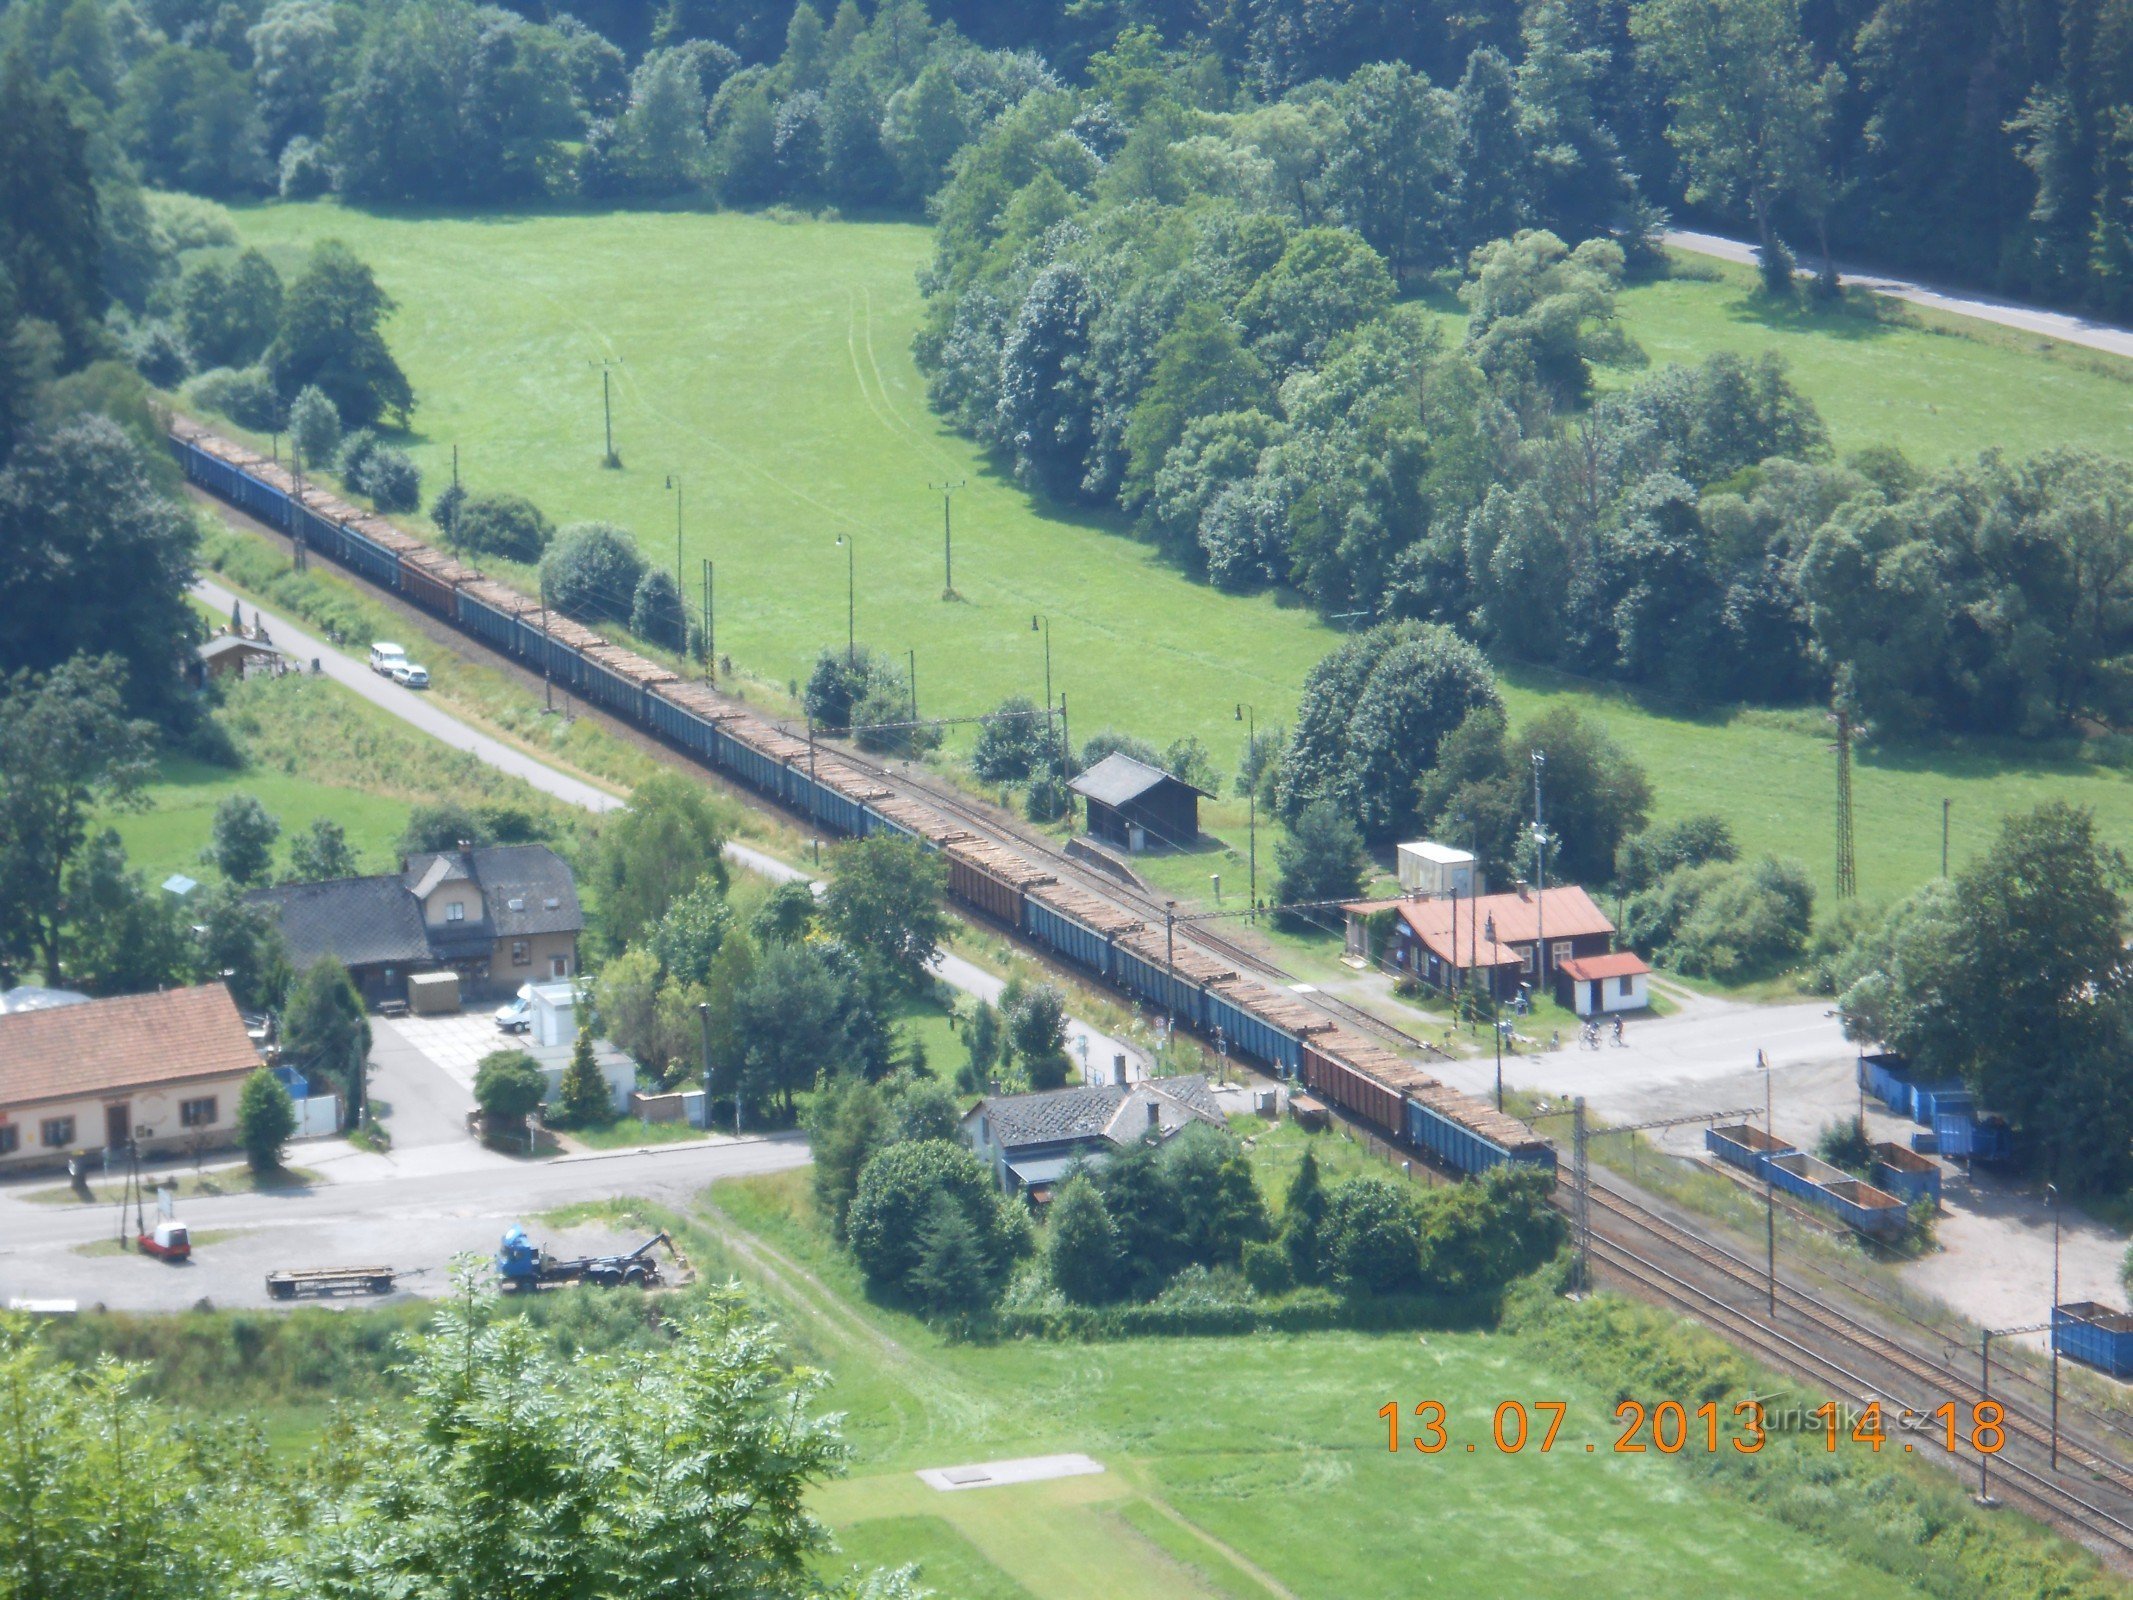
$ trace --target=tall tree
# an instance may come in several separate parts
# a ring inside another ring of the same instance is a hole
[[[336,239],[315,245],[305,269],[287,289],[277,334],[264,359],[278,394],[290,400],[307,386],[315,386],[333,402],[342,421],[349,428],[368,427],[388,412],[404,422],[414,405],[413,391],[385,342],[380,326],[394,304],[379,286],[369,267]]]
[[[67,968],[62,981],[97,996],[150,991],[189,981],[196,956],[181,899],[145,881],[130,865],[118,833],[108,829],[90,839],[68,864],[64,891],[71,928]]]
[[[842,846],[823,904],[824,924],[861,958],[879,962],[905,986],[916,986],[926,980],[949,926],[943,903],[947,873],[939,855],[914,841],[888,835],[877,835]]]
[[[12,49],[0,64],[0,262],[11,279],[23,314],[49,322],[59,330],[72,363],[86,359],[95,348],[106,296],[102,279],[99,201],[87,158],[87,138],[57,94],[38,82],[26,53]]]
[[[282,1010],[281,1029],[285,1057],[306,1073],[323,1073],[339,1085],[346,1098],[350,1127],[359,1126],[367,1117],[367,1064],[373,1036],[361,1001],[345,967],[331,957],[322,957],[298,977]]]
[[[18,672],[0,687],[0,980],[38,972],[56,982],[64,972],[69,908],[63,885],[66,866],[80,850],[96,812],[131,802],[151,772],[151,727],[126,715],[122,696],[123,670],[115,658],[76,658],[45,675]]]
[[[588,875],[593,886],[603,935],[616,951],[641,940],[674,902],[707,877],[722,890],[728,880],[723,855],[726,831],[704,787],[677,774],[663,773],[647,780],[633,792],[630,807],[606,819],[593,845]]]

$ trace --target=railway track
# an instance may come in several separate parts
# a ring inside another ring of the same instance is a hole
[[[1943,1387],[1946,1398],[1968,1401],[1986,1398],[1975,1375],[1922,1352],[1811,1295],[1787,1287],[1783,1305],[1810,1326],[1833,1338],[1868,1349],[1913,1379]],[[1759,1298],[1767,1292],[1766,1274],[1759,1266],[1597,1183],[1591,1190],[1595,1207],[1682,1252]],[[2073,1460],[2088,1474],[2133,1498],[2133,1469],[2062,1424],[2059,1433],[2059,1455]],[[2052,1443],[2048,1426],[2007,1404],[2008,1392],[2002,1388],[1989,1397],[2006,1407],[2009,1430],[2048,1452]]]
[[[1885,1410],[1930,1415],[1934,1392],[1907,1393],[1901,1380],[1893,1383],[1855,1369],[1886,1357],[1886,1351],[1849,1344],[1833,1350],[1786,1334],[1619,1241],[1595,1231],[1594,1262],[1658,1300],[1691,1315],[1774,1368],[1857,1401],[1880,1401]],[[2002,1496],[2108,1559],[2121,1571],[2133,1570],[2133,1508],[2101,1506],[2004,1449],[1993,1455],[1989,1471]],[[1928,1441],[1943,1460],[1967,1472],[1977,1458],[1946,1451],[1944,1440],[1930,1430],[1914,1437]]]

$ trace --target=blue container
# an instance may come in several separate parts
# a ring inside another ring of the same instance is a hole
[[[391,589],[396,586],[399,566],[397,554],[386,550],[353,529],[342,529],[344,561],[361,576],[384,588]]]
[[[1970,1110],[1974,1103],[1971,1093],[1960,1082],[1942,1082],[1929,1085],[1915,1085],[1912,1099],[1913,1119],[1923,1126],[1932,1127],[1943,1112],[1957,1112]]]
[[[655,690],[645,696],[644,710],[650,725],[659,733],[680,747],[702,756],[710,755],[712,724],[695,712],[663,698]]]
[[[2120,1378],[2133,1375],[2133,1317],[2097,1302],[2080,1302],[2053,1307],[2052,1336],[2054,1348],[2063,1355]]]
[[[785,769],[781,762],[740,742],[722,728],[713,730],[713,751],[716,764],[757,789],[782,799],[786,796]]]
[[[1907,1075],[1904,1059],[1892,1053],[1862,1054],[1857,1059],[1856,1075],[1859,1085],[1884,1103],[1892,1112],[1907,1116],[1912,1114],[1913,1086]]]
[[[1907,1213],[1900,1201],[1811,1156],[1796,1154],[1770,1157],[1763,1169],[1774,1186],[1835,1217],[1857,1230],[1880,1238],[1901,1232],[1908,1222]]]
[[[1933,1121],[1939,1154],[1946,1156],[1991,1161],[2008,1159],[2012,1153],[2012,1132],[2004,1121],[1995,1117],[1979,1119],[1967,1108],[1938,1113]]]
[[[1161,962],[1150,960],[1126,948],[1113,948],[1113,979],[1129,992],[1150,1004],[1166,1010],[1195,1028],[1205,1026],[1205,995],[1203,990],[1186,977],[1170,972]]]
[[[1936,1134],[1931,1130],[1921,1130],[1910,1135],[1910,1148],[1916,1153],[1924,1155],[1936,1155],[1939,1151],[1939,1144]]]
[[[1301,1057],[1299,1042],[1294,1036],[1247,1011],[1226,996],[1209,990],[1205,997],[1206,1026],[1211,1030],[1219,1029],[1230,1050],[1285,1069],[1292,1074],[1300,1069]]]
[[[1112,959],[1115,948],[1103,934],[1076,919],[1039,901],[1031,895],[1024,898],[1025,929],[1032,938],[1083,969],[1105,977],[1113,975]]]
[[[1511,1149],[1412,1097],[1404,1099],[1405,1132],[1408,1142],[1457,1171],[1475,1176],[1505,1163],[1555,1169],[1555,1152],[1543,1143]]]
[[[1929,1198],[1937,1207],[1941,1197],[1942,1175],[1938,1164],[1892,1143],[1876,1147],[1876,1156],[1870,1170],[1874,1185],[1904,1201],[1907,1205]]]

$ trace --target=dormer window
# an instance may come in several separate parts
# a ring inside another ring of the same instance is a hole
[[[463,901],[452,901],[446,905],[446,921],[454,923],[465,921],[465,906]]]
[[[523,896],[513,896],[507,902],[508,909],[514,912],[522,912],[525,908],[525,901]]]

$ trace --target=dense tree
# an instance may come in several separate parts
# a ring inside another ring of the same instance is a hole
[[[1616,320],[1615,297],[1624,268],[1621,247],[1608,240],[1588,240],[1571,252],[1553,233],[1529,230],[1475,250],[1460,296],[1469,309],[1468,340],[1480,365],[1501,384],[1531,383],[1558,405],[1573,406],[1585,400],[1590,388],[1592,362],[1626,362],[1638,352]]]
[[[346,45],[332,0],[272,0],[246,35],[253,56],[252,83],[264,125],[266,149],[278,152],[297,136],[315,137],[323,132],[328,105]]]
[[[1400,283],[1412,283],[1447,253],[1451,220],[1446,203],[1453,188],[1455,141],[1461,131],[1453,100],[1402,63],[1380,62],[1361,68],[1335,91],[1333,105],[1339,131],[1332,141],[1320,183],[1330,213],[1368,241]],[[1358,264],[1348,269],[1367,281],[1370,273]]]
[[[331,957],[321,957],[295,979],[282,1010],[280,1032],[285,1060],[308,1074],[321,1073],[338,1085],[345,1098],[351,1128],[368,1120],[367,1066],[372,1037],[361,999],[345,967]]]
[[[1071,1068],[1066,1052],[1066,1023],[1065,996],[1055,985],[1011,980],[1001,997],[1000,1012],[1004,1030],[1003,1060],[1019,1060],[1031,1090],[1045,1090],[1064,1086]]]
[[[250,900],[233,886],[225,885],[190,902],[188,916],[199,930],[196,975],[202,981],[224,980],[240,1007],[250,1010],[270,1010],[280,1005],[292,982],[286,947],[273,911]]]
[[[329,817],[316,817],[304,831],[293,836],[290,842],[288,882],[309,882],[351,877],[358,874],[358,862],[340,823]]]
[[[1272,1227],[1242,1147],[1228,1131],[1194,1123],[1159,1144],[1152,1136],[1111,1156],[1094,1175],[1116,1227],[1125,1288],[1138,1299],[1156,1294],[1177,1272],[1188,1267],[1238,1266],[1246,1244],[1267,1239]]]
[[[630,533],[613,523],[593,521],[566,525],[540,560],[540,584],[546,603],[565,614],[587,622],[627,619],[646,568]]]
[[[839,1074],[877,1074],[886,1063],[886,1028],[857,977],[819,945],[771,946],[757,954],[747,980],[732,996],[728,1021],[737,1045],[741,1095],[759,1116],[769,1109],[790,1120],[796,1093]]]
[[[665,569],[655,567],[646,570],[633,589],[628,619],[631,629],[650,643],[678,652],[685,646],[689,629],[688,616],[680,590],[673,575]]]
[[[2127,973],[2123,955],[2128,869],[2120,851],[2100,840],[2092,815],[2060,801],[2005,819],[1992,849],[1963,868],[1949,885],[1931,885],[1895,911],[1872,940],[1870,969],[1839,1001],[1848,1032],[1858,1039],[1879,1039],[1906,1056],[1923,1076],[1962,1076],[1987,1108],[2003,1113],[2024,1130],[2040,1164],[2060,1181],[2103,1192],[2123,1186],[2133,1145],[2133,1122],[2129,1122]],[[1998,975],[1992,985],[1979,985],[1975,974],[1989,970]]]
[[[858,1188],[860,1173],[875,1154],[892,1140],[893,1120],[879,1087],[861,1078],[846,1078],[833,1081],[815,1100],[809,1122],[811,1154],[810,1182],[817,1211],[841,1242],[845,1237],[846,1215]]]
[[[1028,779],[1035,768],[1046,760],[1051,748],[1051,734],[1046,715],[1024,696],[1010,696],[995,708],[973,742],[971,764],[978,776],[989,782],[1020,782]]]
[[[528,1119],[541,1107],[546,1082],[533,1058],[520,1049],[501,1049],[484,1056],[478,1064],[474,1086],[474,1097],[483,1114],[485,1130],[491,1140],[522,1132]]]
[[[708,875],[671,902],[650,933],[649,946],[664,973],[694,984],[705,981],[722,942],[733,925],[732,911],[725,901],[722,883]]]
[[[244,1083],[235,1112],[240,1143],[246,1153],[248,1165],[256,1173],[272,1173],[282,1168],[285,1144],[296,1130],[296,1116],[290,1093],[275,1075],[263,1066],[254,1070]]]
[[[283,292],[280,276],[262,252],[248,248],[227,265],[212,258],[188,266],[175,291],[177,323],[191,357],[200,367],[247,367],[262,358],[278,328]],[[326,458],[325,450],[308,456],[314,463]]]
[[[1293,905],[1349,900],[1361,893],[1366,861],[1362,838],[1354,825],[1333,802],[1321,800],[1308,804],[1275,843],[1276,880],[1274,893],[1278,904]],[[1322,911],[1285,914],[1285,919],[1306,927],[1329,927],[1338,914]]]
[[[1385,262],[1357,233],[1341,228],[1323,227],[1301,230],[1290,238],[1279,260],[1253,284],[1237,310],[1255,350],[1278,377],[1319,361],[1339,334],[1374,317],[1391,304],[1394,286]]]
[[[1313,1150],[1307,1148],[1284,1197],[1280,1227],[1280,1243],[1288,1259],[1293,1282],[1305,1284],[1319,1282],[1325,1271],[1323,1231],[1326,1211],[1326,1193],[1323,1178]]]
[[[950,1204],[974,1234],[977,1271],[989,1298],[997,1296],[1016,1260],[1029,1249],[1029,1233],[1022,1215],[1008,1206],[975,1156],[958,1143],[935,1140],[890,1145],[872,1158],[862,1172],[848,1214],[847,1230],[853,1254],[873,1289],[923,1300],[918,1276],[927,1257],[923,1232],[938,1200]]]
[[[1348,1294],[1383,1294],[1411,1292],[1420,1286],[1420,1227],[1415,1204],[1404,1187],[1386,1178],[1359,1176],[1344,1180],[1329,1191],[1320,1234],[1327,1277],[1335,1287]]]
[[[185,598],[198,538],[191,516],[165,495],[141,446],[115,423],[101,416],[76,416],[22,441],[0,475],[0,559],[8,572],[8,625],[0,630],[0,674],[52,672],[84,647],[103,652],[116,663],[109,677],[128,707],[169,727],[183,727],[194,713],[184,694],[177,666],[201,632]]]
[[[1675,869],[1715,862],[1733,862],[1739,856],[1730,825],[1718,814],[1701,813],[1648,828],[1622,840],[1616,851],[1615,877],[1619,888],[1632,893],[1649,886]]]
[[[244,888],[264,883],[271,870],[274,845],[281,832],[279,820],[269,813],[255,796],[233,793],[218,804],[211,823],[209,844],[202,850],[201,859],[221,873],[227,882]]]
[[[1813,891],[1804,868],[1795,863],[1767,857],[1751,862],[1723,862],[1677,868],[1631,898],[1623,911],[1622,932],[1628,943],[1689,975],[1731,980],[1773,974],[1791,965],[1804,952],[1812,914]]]
[[[1249,410],[1268,399],[1266,374],[1258,359],[1245,348],[1233,324],[1212,305],[1190,306],[1155,348],[1153,368],[1123,437],[1127,463],[1119,497],[1129,506],[1146,500],[1155,490],[1158,472],[1191,423],[1204,416]]]
[[[301,465],[311,466],[332,461],[340,443],[341,425],[338,410],[325,393],[314,385],[306,385],[291,402],[288,412],[288,428],[294,450]]]
[[[38,82],[26,52],[11,49],[0,63],[0,240],[0,261],[21,313],[56,327],[72,365],[86,358],[95,346],[106,297],[103,279],[100,203],[88,161],[86,133],[70,114],[61,96]]]
[[[672,904],[707,878],[723,890],[728,878],[723,857],[726,829],[702,786],[678,774],[662,773],[637,786],[628,808],[605,819],[590,852],[586,875],[593,888],[605,938],[616,950],[636,942],[664,916]]]
[[[1077,500],[1093,439],[1088,425],[1089,391],[1084,362],[1095,305],[1094,293],[1083,274],[1070,264],[1050,266],[1032,282],[1000,354],[997,428],[1012,454],[1018,479],[1055,499]]]
[[[915,986],[926,980],[949,926],[943,901],[947,869],[938,854],[915,841],[883,833],[841,846],[822,908],[824,926],[864,959],[878,962],[903,985]]]
[[[119,834],[108,829],[88,840],[67,866],[63,889],[70,928],[64,984],[98,996],[150,991],[190,981],[195,963],[193,942],[180,898],[147,883],[141,873],[130,868]]]
[[[42,973],[55,981],[66,969],[67,900],[63,891],[64,870],[86,841],[93,816],[134,798],[150,771],[150,726],[127,717],[121,698],[122,668],[109,658],[70,660],[43,677],[23,672],[0,682],[0,979]]]
[[[341,242],[329,239],[315,246],[303,272],[287,287],[275,340],[264,358],[278,393],[291,399],[307,387],[316,387],[331,400],[345,426],[367,426],[389,413],[404,422],[414,405],[412,389],[384,341],[380,325],[393,304],[367,267]]]
[[[523,496],[508,492],[468,494],[458,508],[448,532],[453,542],[467,549],[527,564],[539,562],[554,535],[553,526],[539,508]]]
[[[1357,823],[1366,838],[1384,838],[1410,830],[1415,819],[1416,778],[1434,762],[1439,744],[1474,709],[1499,699],[1493,676],[1479,652],[1445,628],[1433,625],[1387,624],[1368,630],[1320,661],[1307,678],[1277,786],[1278,803],[1285,817],[1295,819],[1313,800],[1328,800]]]
[[[1086,1175],[1077,1173],[1065,1180],[1049,1207],[1046,1228],[1046,1263],[1051,1282],[1067,1300],[1083,1305],[1098,1306],[1117,1298],[1124,1286],[1119,1234],[1100,1189]]]
[[[568,1129],[604,1125],[614,1118],[614,1105],[608,1086],[595,1061],[592,1030],[581,1026],[576,1033],[571,1057],[559,1082],[555,1104],[544,1118],[552,1125]]]
[[[116,120],[121,139],[149,182],[211,194],[238,194],[263,188],[269,175],[265,151],[265,130],[247,78],[221,52],[170,43],[131,66]]]

